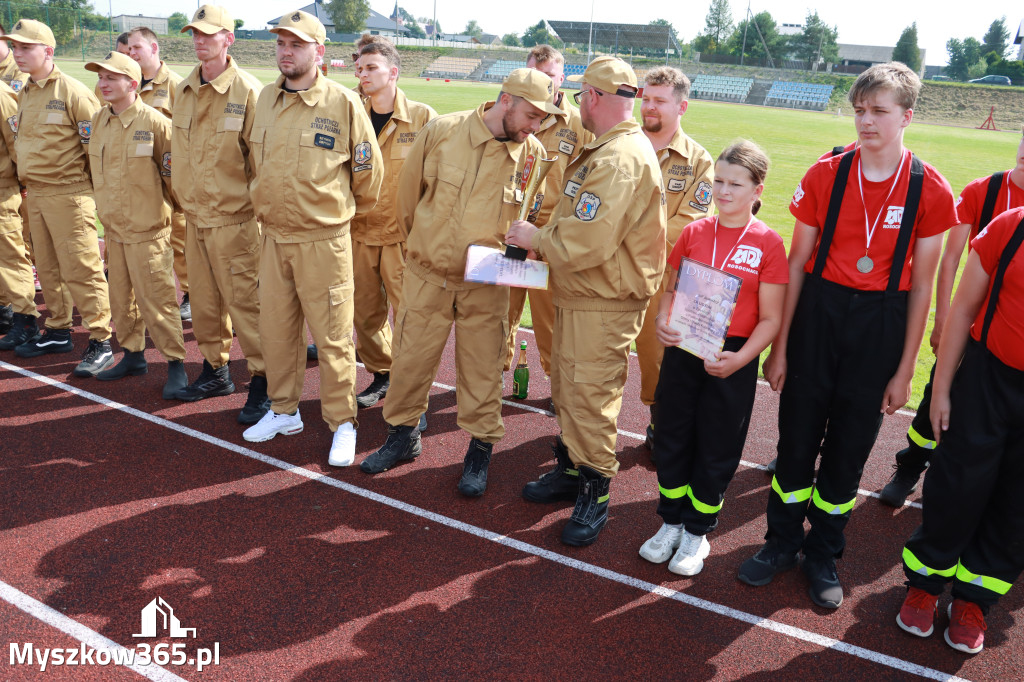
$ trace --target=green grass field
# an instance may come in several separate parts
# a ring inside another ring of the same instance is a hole
[[[825,113],[745,106],[692,100],[683,121],[684,130],[715,156],[736,138],[748,138],[764,148],[772,162],[765,189],[760,217],[782,235],[788,246],[794,222],[787,209],[792,192],[808,167],[825,151],[854,140],[855,132],[852,117]],[[971,180],[1014,165],[1020,131],[990,131],[934,125],[912,124],[905,135],[906,145],[946,176],[956,194]],[[474,108],[483,101],[494,98],[498,85],[437,80],[405,79],[400,84],[410,98],[428,103],[441,113]],[[918,405],[933,359],[927,341],[930,331],[930,321],[918,362],[910,408]],[[82,62],[60,62],[61,69],[91,86],[95,84],[95,74],[86,71]],[[260,68],[249,71],[264,83],[271,83],[277,76],[277,70]],[[349,87],[356,85],[349,71],[331,78]],[[174,69],[183,76],[191,72],[191,65],[174,65]],[[530,327],[528,311],[523,324]]]

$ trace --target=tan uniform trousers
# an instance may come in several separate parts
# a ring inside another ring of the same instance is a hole
[[[51,329],[70,329],[72,325],[73,304],[78,306],[84,325],[90,330],[90,340],[104,341],[111,336],[109,299],[107,282],[104,276],[95,221],[95,203],[91,195],[75,194],[40,196],[33,192],[28,211],[36,266],[45,302],[50,314],[44,325]]]
[[[22,202],[19,189],[16,185],[0,190],[0,305],[10,305],[14,313],[34,316],[38,316],[34,300],[35,295],[31,264],[23,237],[23,226],[19,211]]]
[[[413,426],[427,409],[429,392],[453,324],[455,328],[456,394],[458,409],[457,425],[473,437],[488,443],[495,443],[503,437],[501,368],[504,357],[507,332],[508,287],[491,286],[455,291],[428,283],[408,268],[404,276],[401,305],[396,315],[395,350],[390,386],[383,410],[387,424]]]
[[[554,307],[550,290],[532,288],[528,289],[512,287],[509,293],[509,333],[503,370],[507,371],[511,369],[517,347],[516,340],[528,292],[529,297],[534,336],[545,375],[551,376],[551,353],[552,331],[554,316]]]
[[[267,365],[266,374],[273,412],[280,414],[293,414],[298,408],[303,386],[306,363],[306,341],[305,326],[307,322],[318,349],[322,416],[333,432],[346,421],[356,425],[355,387],[356,383],[355,347],[352,339],[353,293],[352,265],[349,235],[310,242],[280,243],[268,234],[264,234],[260,266],[260,326],[262,345]]]
[[[170,242],[173,252],[173,269],[179,283],[180,288],[183,294],[189,292],[185,251],[186,233],[186,219],[183,213],[176,210],[172,215],[172,228],[170,238]]]
[[[589,466],[606,477],[614,477],[619,467],[615,453],[617,424],[627,372],[630,344],[638,333],[642,322],[643,311],[619,312],[581,311],[564,309],[556,306],[552,363],[552,398],[558,408],[557,419],[571,459],[575,464]]]
[[[656,337],[656,318],[659,309],[661,297],[665,292],[665,280],[663,280],[660,288],[651,298],[640,332],[635,341],[637,355],[641,378],[640,398],[644,405],[653,405],[655,401],[655,392],[660,374],[660,369],[664,351],[664,347]]]
[[[22,200],[19,209],[19,213],[22,225],[21,230],[25,247],[29,260],[34,263],[34,259],[32,251],[31,236],[28,218],[28,203],[27,192],[22,191],[21,196]]]
[[[168,235],[157,239],[130,244],[106,240],[106,248],[111,307],[118,340],[123,350],[135,352],[144,350],[147,325],[155,346],[167,360],[185,360],[183,333],[172,272],[173,253]]]
[[[392,362],[392,332],[388,317],[389,305],[397,311],[400,304],[403,274],[405,267],[405,243],[381,246],[365,244],[357,240],[352,240],[352,252],[355,287],[354,302],[354,321],[359,357],[370,373],[390,373]]]
[[[266,375],[259,335],[259,304],[257,288],[260,245],[260,229],[256,219],[241,224],[210,228],[198,228],[189,222],[186,233],[186,255],[191,287],[192,326],[201,353],[214,369],[228,363],[233,327],[245,356],[250,375]]]

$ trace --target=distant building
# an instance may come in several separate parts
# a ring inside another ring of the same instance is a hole
[[[1018,29],[1016,36],[1014,40],[1014,44],[1020,45],[1017,56],[1017,60],[1021,60],[1024,59],[1024,21],[1022,21]]]
[[[860,67],[867,68],[876,64],[891,62],[894,47],[842,44],[841,42],[838,46],[839,56],[839,64],[843,66]],[[926,49],[920,49],[920,56],[921,64],[925,65]],[[923,73],[923,65],[922,70],[919,74]]]
[[[131,30],[138,27],[147,27],[157,34],[162,35],[168,34],[168,22],[167,18],[153,17],[149,17],[141,15],[122,15],[114,16],[111,21],[114,32],[121,33]]]
[[[778,33],[783,36],[798,35],[803,32],[803,25],[799,24],[783,23],[778,26]]]
[[[410,36],[410,30],[402,24],[401,20],[395,21],[371,9],[362,32],[389,37],[393,37],[397,35]],[[317,0],[313,3],[299,9],[315,16],[323,23],[328,34],[336,33],[335,23],[322,0]],[[280,17],[276,17],[266,23],[271,26],[276,26]]]

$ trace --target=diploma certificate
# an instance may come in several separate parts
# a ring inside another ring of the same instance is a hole
[[[548,264],[538,260],[519,260],[507,258],[500,250],[482,245],[471,245],[468,250],[464,277],[465,281],[515,287],[548,289]]]
[[[742,282],[741,278],[688,258],[683,258],[680,264],[676,289],[667,325],[682,334],[683,338],[678,347],[706,360],[714,361],[716,353],[721,352],[729,329]]]

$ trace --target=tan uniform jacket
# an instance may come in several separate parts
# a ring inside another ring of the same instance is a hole
[[[550,116],[544,120],[536,136],[546,150],[546,158],[558,157],[546,176],[546,186],[548,190],[544,197],[541,209],[536,221],[537,226],[545,226],[550,219],[553,210],[559,201],[559,189],[563,186],[562,179],[566,168],[582,151],[584,146],[593,140],[593,135],[583,128],[582,120],[578,109],[571,105],[569,96],[562,92],[560,101],[557,105],[564,114]]]
[[[252,175],[249,144],[255,107],[261,86],[254,77],[238,68],[229,55],[228,68],[211,82],[201,85],[199,65],[178,85],[172,117],[172,157],[178,161],[172,168],[172,187],[175,198],[189,221],[201,228],[240,224],[253,218],[254,214],[248,188]]]
[[[38,196],[92,192],[87,150],[91,134],[92,118],[99,108],[99,103],[90,91],[80,82],[64,74],[55,64],[51,73],[39,82],[29,80],[19,95],[16,148],[19,179]]]
[[[623,311],[642,310],[659,286],[666,260],[665,245],[666,217],[660,168],[654,151],[637,122],[630,120],[617,125],[600,137],[585,146],[580,156],[567,167],[558,204],[548,225],[533,235],[531,246],[551,267],[550,284],[555,305],[567,309],[588,311]]]
[[[354,215],[367,213],[376,203],[384,172],[372,125],[358,99],[341,86],[318,73],[316,81],[309,89],[296,93],[283,91],[284,76],[279,76],[274,85],[264,88],[257,103],[250,138],[255,175],[251,188],[256,214],[266,232],[279,242],[309,242],[345,235]]]
[[[118,242],[132,244],[159,238],[170,233],[171,208],[169,203],[171,164],[171,122],[157,110],[145,104],[137,97],[131,105],[119,114],[113,114],[109,106],[104,106],[93,118],[93,135],[89,150],[95,198],[98,212],[105,229],[105,238]]]
[[[494,103],[489,101],[473,111],[459,112],[437,117],[421,131],[405,162],[399,181],[397,211],[399,228],[407,243],[407,267],[431,284],[459,290],[489,285],[463,282],[467,249],[475,243],[499,249],[510,223],[516,216],[522,196],[519,185],[527,155],[544,153],[540,145],[532,136],[522,143],[497,141],[481,117]]]
[[[171,118],[177,88],[183,79],[168,67],[165,63],[161,62],[160,68],[152,81],[139,88],[138,93],[144,103],[157,110],[165,116]]]
[[[667,241],[669,250],[673,247],[684,227],[693,221],[713,214],[712,187],[714,176],[714,161],[708,152],[689,137],[679,128],[666,148],[657,152],[665,186],[666,205],[668,218],[667,229]]]
[[[18,104],[16,92],[5,84],[0,84],[0,115],[4,119],[0,126],[3,132],[0,136],[0,190],[19,185],[15,161],[14,150],[17,128],[17,114]]]
[[[19,70],[13,58],[13,52],[9,51],[7,55],[3,60],[0,60],[0,79],[6,84],[16,93],[20,92],[28,80],[28,75]]]
[[[352,221],[352,237],[366,245],[383,246],[399,243],[404,240],[398,229],[395,204],[399,176],[405,159],[412,148],[418,133],[429,121],[437,116],[436,111],[428,105],[408,100],[402,90],[398,89],[391,120],[386,124],[377,139],[384,162],[384,179],[376,209],[370,213],[359,216]],[[370,114],[371,104],[368,98],[364,103],[366,115]]]

